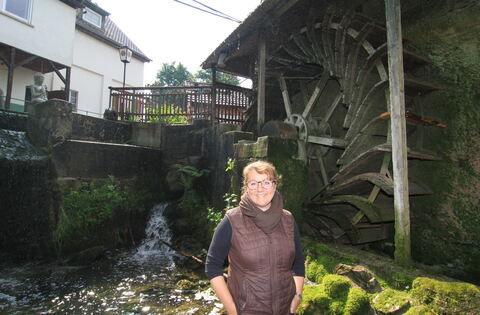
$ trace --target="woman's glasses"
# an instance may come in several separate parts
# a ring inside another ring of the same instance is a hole
[[[261,181],[251,181],[247,182],[247,187],[252,190],[254,190],[258,189],[259,185],[261,184],[264,189],[267,190],[271,189],[273,185],[274,181],[267,180],[263,180]]]

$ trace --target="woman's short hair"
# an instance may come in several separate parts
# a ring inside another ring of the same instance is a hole
[[[247,183],[247,176],[249,172],[254,171],[255,171],[260,174],[267,174],[269,180],[276,182],[277,186],[281,185],[280,184],[281,179],[281,175],[278,174],[275,167],[269,162],[261,160],[260,160],[249,163],[243,170],[243,184],[244,188],[246,187]]]

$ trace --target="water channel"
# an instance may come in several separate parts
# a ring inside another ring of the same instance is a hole
[[[175,253],[160,241],[170,242],[171,235],[163,215],[166,204],[162,203],[155,206],[151,211],[151,216],[147,226],[145,239],[135,250],[127,252],[108,252],[105,258],[87,267],[61,266],[57,264],[34,262],[21,266],[4,263],[0,266],[0,314],[212,314],[220,314],[220,305],[205,281],[200,281],[200,287],[193,290],[181,290],[177,284],[179,280],[186,279],[195,280],[197,276],[193,272],[182,270],[175,265]]]

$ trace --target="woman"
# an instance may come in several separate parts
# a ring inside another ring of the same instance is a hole
[[[290,212],[283,210],[283,199],[276,189],[280,178],[272,164],[264,161],[257,161],[247,165],[243,171],[243,193],[239,206],[228,211],[223,219],[216,228],[209,250],[206,262],[206,272],[212,286],[228,314],[257,315],[265,314],[278,315],[285,315],[294,313],[301,301],[305,273],[304,264],[304,258],[301,248],[299,231],[294,219]],[[228,254],[229,264],[228,279],[226,284],[223,275],[223,263]]]

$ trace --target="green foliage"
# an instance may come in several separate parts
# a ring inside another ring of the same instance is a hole
[[[216,79],[217,81],[222,83],[231,85],[238,86],[240,85],[240,81],[239,78],[233,75],[226,73],[218,72],[217,70],[216,75]],[[212,83],[212,72],[211,68],[206,70],[200,70],[195,74],[194,78],[196,82],[207,83]]]
[[[178,107],[173,104],[164,104],[159,107],[157,104],[155,107],[145,107],[146,113],[148,118],[146,122],[158,122],[168,124],[188,124],[188,118],[182,108]]]
[[[474,314],[480,310],[480,289],[474,285],[462,282],[445,282],[423,277],[419,277],[413,281],[411,295],[420,304],[426,305],[430,307],[436,312],[444,314]]]
[[[175,61],[170,63],[163,63],[161,69],[157,73],[157,77],[156,75],[157,80],[153,84],[153,86],[180,86],[184,85],[186,81],[190,80],[193,78],[191,73],[187,69],[180,61],[177,65]]]
[[[234,171],[235,167],[235,159],[233,159],[229,157],[227,161],[227,166],[225,170],[225,172]]]
[[[181,174],[180,180],[181,180],[183,187],[184,185],[185,190],[189,190],[193,188],[193,182],[195,178],[198,178],[211,172],[210,171],[210,170],[205,169],[199,170],[193,166],[191,166],[187,165],[180,168],[178,170]]]
[[[377,295],[373,300],[372,306],[376,311],[385,313],[389,313],[393,312],[397,310],[406,310],[410,306],[410,302],[411,298],[409,294],[405,292],[391,289],[388,288]]]
[[[207,219],[213,226],[217,226],[219,224],[223,217],[223,212],[219,211],[213,207],[207,207]]]
[[[223,199],[225,203],[224,211],[225,209],[225,211],[233,208],[237,206],[239,202],[239,199],[237,195],[233,193],[226,193],[225,195],[224,193]]]
[[[141,211],[145,210],[143,203],[145,195],[128,193],[121,190],[115,178],[111,175],[104,183],[96,182],[83,182],[78,185],[63,197],[63,205],[60,210],[57,228],[55,232],[55,238],[57,246],[60,252],[83,249],[101,243],[103,237],[102,233],[102,228],[109,226],[115,218],[130,212]],[[111,246],[121,245],[124,241],[121,235],[117,235],[118,244],[105,244]]]
[[[345,304],[344,313],[346,315],[353,315],[368,314],[370,308],[370,304],[368,294],[363,290],[359,288],[351,288],[348,293],[347,300]]]

